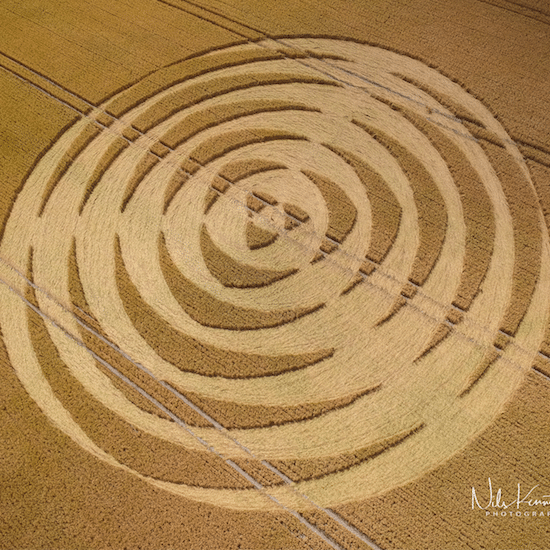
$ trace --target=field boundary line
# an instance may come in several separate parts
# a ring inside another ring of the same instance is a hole
[[[31,84],[40,91],[48,95],[53,99],[64,103],[84,113],[90,112],[93,108],[91,104],[79,96],[71,92],[42,74],[19,62],[7,54],[0,52],[0,67],[9,71],[14,75],[18,76],[25,82]],[[53,95],[52,90],[58,90],[59,96]],[[40,80],[45,83],[39,84]]]

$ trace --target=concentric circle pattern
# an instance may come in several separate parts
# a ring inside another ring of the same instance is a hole
[[[5,230],[0,253],[27,278],[2,265],[2,274],[16,293],[2,287],[1,329],[14,367],[25,388],[51,421],[89,452],[168,491],[231,508],[272,508],[276,505],[227,464],[226,458],[262,484],[283,505],[302,510],[311,504],[300,493],[323,507],[370,496],[418,477],[459,451],[494,419],[533,363],[547,324],[550,295],[548,237],[526,165],[512,140],[483,104],[457,84],[416,60],[371,46],[329,39],[287,39],[235,46],[168,66],[117,95],[64,132],[36,165],[18,196]],[[267,461],[295,483],[295,491],[261,461]]]

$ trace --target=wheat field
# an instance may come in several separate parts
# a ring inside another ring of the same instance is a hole
[[[2,377],[0,404],[0,549],[295,550],[543,550],[550,547],[550,423],[550,66],[550,10],[543,0],[460,0],[460,7],[435,1],[374,3],[288,3],[163,0],[67,2],[33,1],[0,5],[0,346]]]

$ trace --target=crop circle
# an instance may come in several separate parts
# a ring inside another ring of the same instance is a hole
[[[265,41],[222,49],[166,67],[113,97],[64,132],[37,163],[15,202],[1,244],[3,257],[27,272],[12,285],[29,303],[5,289],[1,323],[10,358],[23,385],[50,420],[88,451],[165,489],[199,500],[236,508],[270,508],[276,505],[247,484],[238,484],[222,459],[208,463],[203,442],[256,477],[282,504],[298,508],[310,505],[260,465],[265,459],[294,481],[299,491],[324,507],[366,497],[410,481],[454,455],[491,423],[521,382],[540,346],[549,309],[548,237],[526,165],[511,138],[484,105],[456,83],[419,61],[376,47],[341,40],[297,38]],[[178,402],[176,409],[192,433],[119,381],[102,361],[115,367],[169,408],[176,390],[204,414]],[[127,426],[163,446],[139,463],[139,437],[131,461],[117,438]],[[182,451],[185,460],[204,461],[203,470],[177,475],[150,464]],[[114,423],[100,437],[83,426],[79,414],[100,423],[99,410]],[[53,357],[66,370],[48,374],[43,367]],[[78,402],[78,390],[89,397],[89,410]],[[63,376],[73,384],[62,399]]]

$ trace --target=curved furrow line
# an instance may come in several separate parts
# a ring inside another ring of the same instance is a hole
[[[310,75],[278,73],[253,73],[255,74],[227,77],[222,77],[210,80],[206,86],[203,83],[189,86],[180,91],[173,92],[166,97],[160,100],[133,121],[133,126],[142,133],[146,133],[182,110],[189,108],[209,99],[230,93],[257,87],[278,86],[292,84],[321,85],[325,86],[338,87],[342,86],[332,80]]]
[[[245,130],[237,130],[213,137],[206,140],[194,149],[190,156],[191,160],[204,167],[213,161],[231,152],[249,145],[280,140],[297,140],[308,141],[307,137],[287,131],[264,129],[257,129],[253,130],[247,129]],[[229,185],[225,180],[222,181]]]
[[[220,105],[214,105],[186,116],[180,121],[171,126],[169,130],[160,138],[160,142],[173,149],[177,149],[181,145],[202,132],[218,126],[224,123],[231,122],[240,118],[266,113],[292,111],[302,111],[316,113],[320,112],[317,108],[308,106],[299,102],[270,99],[238,100]]]
[[[135,428],[91,396],[74,376],[60,356],[58,351],[50,336],[44,319],[32,309],[27,308],[28,329],[38,362],[49,384],[64,407],[93,440],[118,461],[153,479],[185,484],[191,486],[242,489],[253,487],[240,477],[219,458],[206,451],[190,451],[180,446],[153,436]],[[27,285],[26,298],[33,304],[37,303],[34,287]],[[32,268],[28,274],[28,279],[32,281]]]
[[[77,158],[80,153],[99,135],[100,129],[94,124],[90,122],[75,140],[64,154],[58,163],[44,190],[41,204],[38,215],[42,215],[47,204],[58,183]]]
[[[357,211],[353,203],[342,189],[336,184],[329,179],[309,170],[302,171],[317,187],[320,191],[327,207],[329,218],[328,230],[325,235],[332,241],[342,244],[355,225],[357,215]]]
[[[331,349],[297,355],[269,356],[236,352],[203,343],[175,329],[169,324],[148,304],[144,301],[127,273],[118,240],[114,244],[114,252],[116,263],[116,280],[120,296],[127,314],[138,333],[161,358],[184,372],[191,372],[209,377],[221,376],[232,379],[242,379],[275,375],[300,370],[329,358],[334,354],[335,350]]]
[[[274,466],[295,482],[306,481],[322,478],[329,475],[345,471],[364,462],[372,459],[397,446],[421,431],[426,426],[420,422],[399,433],[368,445],[364,447],[348,453],[342,453],[336,456],[307,459],[287,460],[277,460],[271,461]]]
[[[353,123],[362,129],[385,147],[397,161],[407,176],[415,198],[415,204],[419,212],[418,217],[420,232],[420,242],[412,270],[409,276],[409,280],[416,285],[422,286],[432,271],[434,266],[438,259],[445,239],[447,220],[445,203],[437,186],[429,172],[418,159],[398,142],[380,129],[370,126],[363,122],[354,119]]]
[[[512,293],[509,305],[500,326],[500,330],[511,336],[514,336],[530,305],[540,271],[542,246],[540,214],[538,200],[529,182],[517,164],[506,150],[491,143],[480,141],[481,145],[499,178],[511,212],[513,217],[515,261],[514,266]]]
[[[238,67],[254,62],[279,60],[285,58],[281,53],[263,48],[254,47],[247,50],[234,51],[228,52],[224,51],[214,52],[208,56],[203,56],[176,62],[156,72],[118,94],[105,104],[105,111],[116,118],[120,118],[126,113],[151,98],[176,85],[221,69]]]
[[[294,321],[315,312],[324,307],[323,302],[309,307],[297,307],[293,309],[270,311],[266,312],[249,308],[243,308],[218,299],[185,277],[174,264],[166,247],[164,236],[160,236],[159,243],[160,263],[166,281],[172,293],[184,311],[194,320],[207,327],[230,330],[255,330],[278,327]],[[278,274],[279,280],[285,278],[289,274]],[[256,273],[256,277],[262,274]]]
[[[456,144],[434,125],[407,109],[402,108],[404,115],[417,129],[427,136],[433,146],[439,153],[447,165],[460,195],[464,214],[464,221],[466,225],[466,246],[460,285],[452,303],[463,310],[468,310],[478,292],[490,266],[495,234],[495,224],[491,202],[479,175]]]
[[[176,388],[183,394],[210,416],[220,422],[226,429],[253,429],[280,426],[310,420],[335,411],[343,409],[353,404],[358,400],[380,390],[383,385],[379,384],[362,391],[353,393],[347,396],[314,402],[309,402],[283,406],[265,404],[259,405],[241,403],[234,401],[224,401]]]
[[[86,299],[79,272],[76,249],[76,240],[73,245],[69,258],[69,287],[73,313],[84,325],[78,325],[80,335],[83,343],[96,354],[168,408],[189,425],[207,427],[211,424],[164,387],[153,381],[151,377],[138,368],[133,362],[126,358],[111,345],[107,343],[110,339],[93,316]],[[118,377],[96,360],[96,368],[105,374],[117,388],[133,404],[148,413],[167,419],[168,417],[141,394]]]
[[[326,146],[341,157],[352,167],[363,184],[372,208],[372,223],[370,244],[366,257],[370,261],[380,264],[387,255],[398,233],[402,209],[394,194],[381,176],[356,155],[339,147],[328,145]]]
[[[204,225],[201,230],[200,243],[204,261],[211,274],[224,286],[230,288],[262,288],[284,279],[296,273],[298,269],[291,269],[284,271],[278,271],[266,269],[261,269],[248,265],[243,264],[233,259],[230,255],[223,252],[213,241],[206,227]],[[254,240],[248,241],[254,244],[261,242],[262,235],[253,235]],[[267,233],[266,238],[270,239],[273,233],[258,228],[249,222],[257,231],[264,231]],[[264,242],[263,246],[268,245]],[[163,254],[168,253],[165,250]]]

